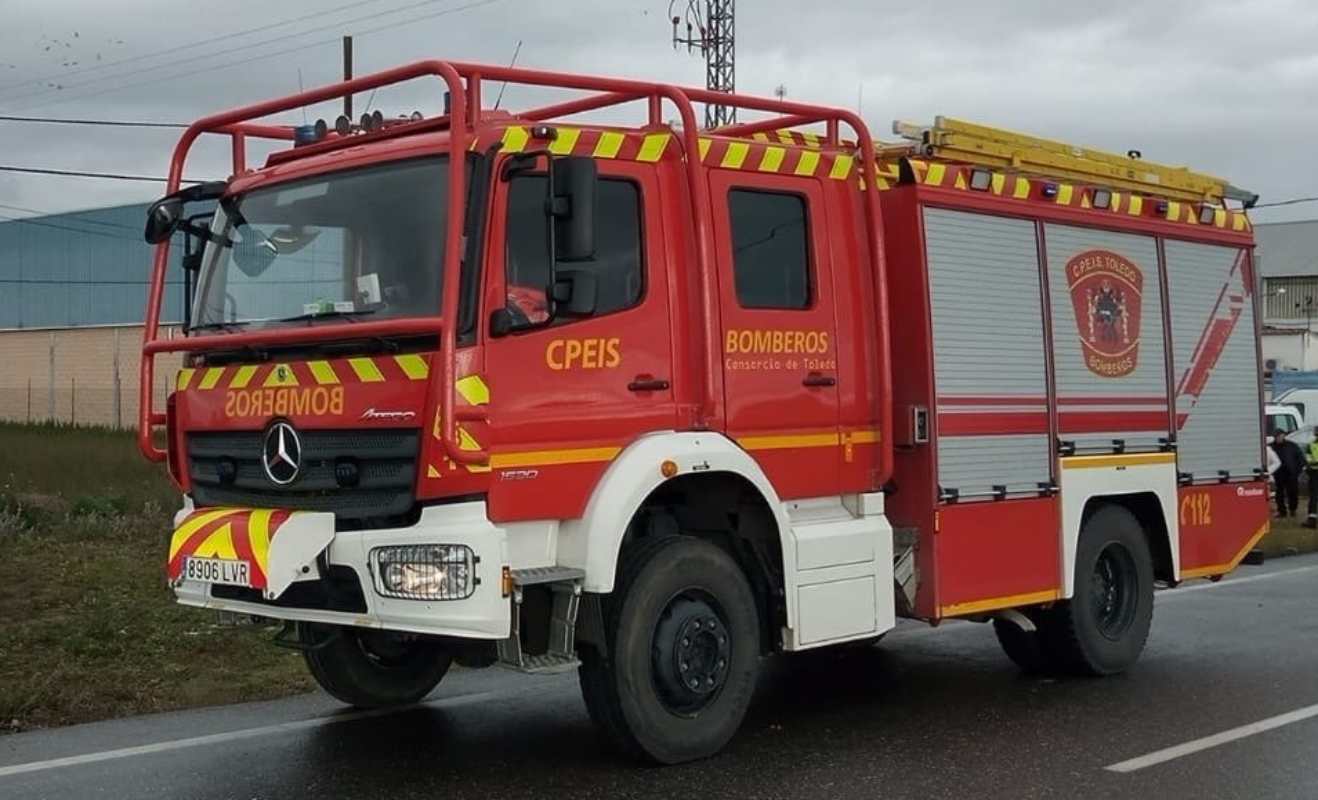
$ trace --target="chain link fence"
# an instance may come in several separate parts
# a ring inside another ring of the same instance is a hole
[[[54,423],[129,428],[137,426],[140,355],[142,326],[108,326],[64,329],[0,331],[0,420],[30,423]],[[154,408],[161,412],[182,360],[177,354],[166,354],[155,359]],[[162,329],[162,336],[177,336],[177,328]]]

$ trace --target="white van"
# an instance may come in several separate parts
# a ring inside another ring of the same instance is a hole
[[[1313,426],[1318,425],[1318,388],[1293,388],[1284,391],[1279,395],[1272,398],[1271,403],[1277,405],[1293,406],[1298,412],[1302,421],[1302,425]]]
[[[1314,438],[1314,426],[1305,423],[1301,409],[1288,403],[1267,403],[1264,408],[1265,418],[1265,439],[1270,439],[1274,431],[1281,430],[1290,439],[1306,449]],[[1318,397],[1312,405],[1318,409]],[[1306,392],[1318,390],[1294,390]]]

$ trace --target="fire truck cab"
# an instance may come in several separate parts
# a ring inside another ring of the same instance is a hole
[[[170,193],[149,211],[146,235],[157,247],[142,364],[140,444],[147,457],[166,462],[185,499],[170,540],[167,574],[180,603],[286,621],[285,643],[302,648],[313,676],[333,696],[362,707],[416,702],[436,687],[453,661],[535,672],[577,669],[590,715],[621,751],[668,764],[717,753],[741,724],[763,655],[880,638],[902,618],[991,621],[1008,655],[1025,670],[1111,674],[1133,665],[1149,631],[1155,586],[1229,573],[1267,529],[1251,231],[1236,189],[1207,176],[942,119],[929,128],[897,127],[907,143],[878,146],[859,117],[843,110],[643,82],[430,60],[205,118],[186,130],[172,159]],[[258,122],[275,113],[410,79],[443,81],[446,113],[290,128]],[[578,89],[576,99],[512,114],[481,107],[484,80]],[[201,133],[228,136],[234,160],[229,180],[178,189],[187,153]],[[186,336],[161,337],[160,310],[171,238],[185,240]],[[698,131],[693,104],[713,101],[764,113],[764,119],[713,131]],[[644,104],[645,122],[631,127],[571,122],[572,115],[626,103]],[[163,410],[155,411],[155,357],[183,353]],[[260,139],[293,143],[250,167],[247,147]]]

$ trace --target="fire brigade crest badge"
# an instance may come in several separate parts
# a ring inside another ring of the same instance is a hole
[[[1104,378],[1119,378],[1136,370],[1140,337],[1141,307],[1144,277],[1141,269],[1129,259],[1107,250],[1088,250],[1075,255],[1067,262],[1065,270],[1086,367],[1094,374]]]

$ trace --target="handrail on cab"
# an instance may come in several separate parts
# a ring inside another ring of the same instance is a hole
[[[235,176],[245,170],[245,139],[249,136],[279,139],[293,139],[291,128],[250,123],[253,119],[424,76],[437,76],[444,81],[451,99],[449,152],[450,157],[449,208],[461,209],[465,195],[464,150],[467,133],[465,94],[462,78],[450,64],[435,60],[427,60],[204,117],[186,128],[173,152],[166,184],[166,195],[179,190],[184,164],[193,143],[203,133],[228,134],[232,140],[233,167]],[[147,459],[158,462],[166,460],[167,450],[156,447],[151,437],[156,426],[166,423],[166,416],[154,411],[154,356],[157,352],[191,350],[218,343],[237,344],[236,335],[200,337],[185,344],[159,342],[159,321],[169,254],[169,240],[157,244],[150,278],[139,381],[138,447]],[[441,404],[443,444],[448,457],[460,463],[482,462],[488,458],[483,451],[461,451],[452,414],[455,378],[453,374],[456,339],[455,325],[438,325],[443,360]],[[449,214],[444,264],[457,264],[462,228],[462,214]],[[456,281],[445,281],[442,303],[441,319],[455,320],[458,299]],[[282,337],[273,333],[251,332],[246,339],[276,342]],[[369,323],[359,323],[351,329],[363,333]]]
[[[869,187],[863,201],[877,317],[875,333],[880,362],[876,389],[880,429],[889,435],[892,426],[890,340],[886,326],[887,314],[886,266],[881,242],[879,206],[873,180],[877,164],[872,137],[860,116],[844,109],[656,83],[513,67],[428,60],[204,118],[187,129],[176,148],[170,166],[168,192],[177,191],[187,150],[201,132],[231,134],[236,174],[243,170],[243,136],[291,137],[287,129],[250,124],[249,120],[381,86],[428,75],[440,76],[449,92],[450,209],[462,209],[465,194],[464,151],[481,115],[481,82],[486,80],[596,92],[601,94],[525,111],[523,119],[543,120],[643,99],[647,101],[650,126],[662,126],[661,105],[665,100],[676,106],[682,129],[675,132],[682,145],[701,298],[701,359],[698,426],[715,429],[722,428],[722,374],[720,368],[713,234],[708,190],[699,157],[699,131],[692,102],[713,103],[779,114],[777,118],[709,132],[714,135],[748,135],[754,131],[824,122],[829,145],[840,146],[838,127],[844,123],[856,133],[863,165],[862,179]],[[441,346],[440,429],[447,458],[461,464],[488,463],[488,451],[461,449],[457,422],[482,418],[485,410],[459,409],[456,402],[456,353],[459,280],[445,280],[441,305]],[[166,454],[151,443],[151,429],[165,420],[151,410],[153,343],[156,339],[169,243],[157,245],[146,323],[139,418],[139,446],[148,458],[162,461]],[[458,266],[464,214],[450,213],[443,261],[446,269]],[[894,460],[891,442],[883,443],[877,484],[888,482]]]

